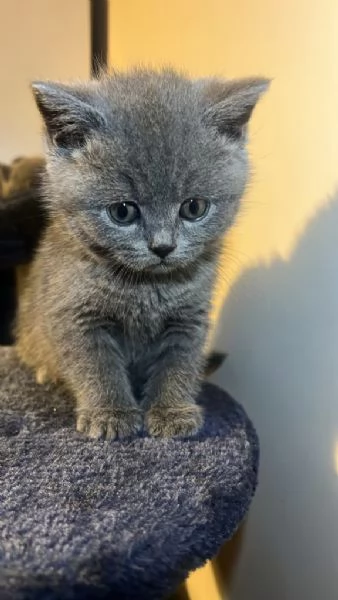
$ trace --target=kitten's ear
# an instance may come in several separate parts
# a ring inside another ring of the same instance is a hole
[[[71,150],[82,147],[85,143],[87,135],[93,130],[98,128],[104,124],[104,118],[99,111],[82,97],[80,92],[75,88],[69,87],[59,84],[44,82],[32,82],[32,89],[36,102],[45,124],[49,140],[54,145],[59,148]]]
[[[205,80],[200,82],[205,109],[203,116],[204,123],[217,128],[220,134],[227,134],[236,139],[242,138],[245,133],[247,125],[256,104],[259,99],[269,86],[270,80],[263,78],[246,78],[226,81],[214,80]]]

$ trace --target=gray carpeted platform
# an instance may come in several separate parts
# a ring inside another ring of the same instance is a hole
[[[29,372],[18,365],[11,348],[1,348],[0,356],[0,600],[159,599],[173,590],[189,572],[213,556],[225,540],[231,537],[248,510],[256,485],[258,457],[258,443],[255,431],[241,407],[224,392],[209,384],[205,385],[200,401],[205,406],[206,422],[203,431],[195,438],[187,440],[156,440],[145,436],[124,442],[91,442],[75,432],[72,402],[53,387],[38,387]]]

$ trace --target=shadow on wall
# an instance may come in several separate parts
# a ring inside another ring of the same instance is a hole
[[[229,352],[229,358],[213,379],[232,393],[245,407],[255,424],[261,440],[261,458],[260,485],[253,505],[232,584],[231,600],[319,600],[336,600],[338,587],[338,194],[308,224],[288,262],[276,259],[266,266],[258,266],[243,273],[232,289],[224,306],[216,332],[214,346]]]

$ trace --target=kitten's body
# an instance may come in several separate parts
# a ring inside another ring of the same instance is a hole
[[[76,395],[82,394],[91,399],[93,408],[96,403],[95,393],[87,383],[88,364],[82,361],[81,354],[83,350],[76,338],[73,345],[73,329],[98,331],[116,342],[123,356],[123,363],[127,370],[134,394],[138,401],[142,399],[144,388],[155,367],[159,371],[164,357],[164,370],[170,367],[169,346],[174,355],[176,343],[181,356],[179,385],[174,379],[170,382],[170,405],[174,408],[186,399],[184,394],[196,396],[204,364],[203,347],[206,340],[210,295],[216,268],[214,259],[195,266],[190,274],[159,278],[130,275],[125,277],[118,269],[114,274],[99,260],[92,260],[80,247],[72,249],[72,263],[67,265],[71,245],[67,238],[63,240],[62,228],[54,223],[47,231],[35,260],[29,267],[25,288],[21,293],[17,325],[17,350],[21,359],[36,370],[38,382],[48,381],[64,382],[65,364],[69,359],[75,361],[76,367],[72,376],[72,392]],[[199,410],[192,403],[190,413],[180,419],[178,414],[174,422],[168,421],[165,414],[160,417],[161,423],[152,427],[153,434],[160,432],[169,434],[184,433],[186,427],[194,429],[200,424]],[[105,385],[110,386],[111,356],[103,351],[101,361],[101,378],[105,372],[109,379]],[[112,382],[119,395],[123,396],[126,381],[123,377]],[[93,352],[99,351],[100,339],[93,342]],[[133,432],[133,426],[125,424],[126,433]],[[55,245],[59,249],[55,255]]]
[[[178,275],[163,278],[130,274],[126,276],[118,269],[108,271],[104,262],[93,260],[80,248],[72,248],[72,264],[67,264],[71,246],[67,237],[63,240],[63,231],[55,223],[48,228],[36,257],[30,266],[23,297],[20,303],[20,310],[17,326],[17,349],[24,361],[39,369],[46,368],[51,379],[63,380],[58,355],[53,348],[57,341],[59,331],[63,340],[66,333],[61,326],[67,312],[71,311],[74,324],[78,314],[85,327],[87,319],[89,327],[102,326],[117,339],[127,363],[133,372],[145,373],[144,367],[148,362],[153,363],[154,354],[158,353],[158,345],[162,335],[169,330],[170,324],[185,318],[194,325],[193,315],[203,312],[203,322],[209,311],[210,292],[215,274],[215,262],[211,260],[195,266],[190,274]],[[50,295],[51,288],[60,293]],[[38,297],[42,304],[34,301]],[[55,255],[55,245],[59,249]]]
[[[94,437],[113,437],[133,434],[141,427],[144,415],[148,431],[154,435],[192,434],[201,426],[202,417],[195,403],[204,366],[203,354],[207,331],[210,298],[217,267],[217,257],[223,233],[233,221],[247,179],[247,160],[242,130],[266,82],[261,80],[238,83],[193,83],[169,71],[161,74],[140,71],[126,76],[118,76],[75,89],[40,85],[36,89],[37,100],[48,129],[50,147],[45,190],[50,212],[49,222],[21,293],[17,323],[17,348],[20,358],[35,369],[39,380],[50,379],[63,382],[77,399],[77,428]],[[132,222],[121,223],[106,216],[111,203],[138,215]],[[188,212],[193,198],[201,198],[194,207],[204,211],[199,221]]]

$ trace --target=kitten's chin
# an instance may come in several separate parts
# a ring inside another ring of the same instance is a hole
[[[141,264],[132,264],[125,262],[114,260],[114,269],[115,271],[125,275],[129,274],[132,275],[140,275],[154,277],[160,276],[158,277],[169,275],[182,269],[178,264],[161,261],[155,263]]]
[[[132,275],[140,275],[145,277],[149,276],[151,279],[159,277],[160,279],[167,276],[172,278],[175,274],[180,275],[188,274],[194,271],[194,268],[199,261],[199,259],[182,260],[172,258],[154,262],[132,263],[129,261],[123,262],[119,260],[114,260],[116,271],[127,276],[128,272]]]
[[[156,263],[148,266],[143,269],[146,272],[152,273],[156,274],[157,273],[161,274],[170,272],[176,268],[172,265],[163,261]]]

